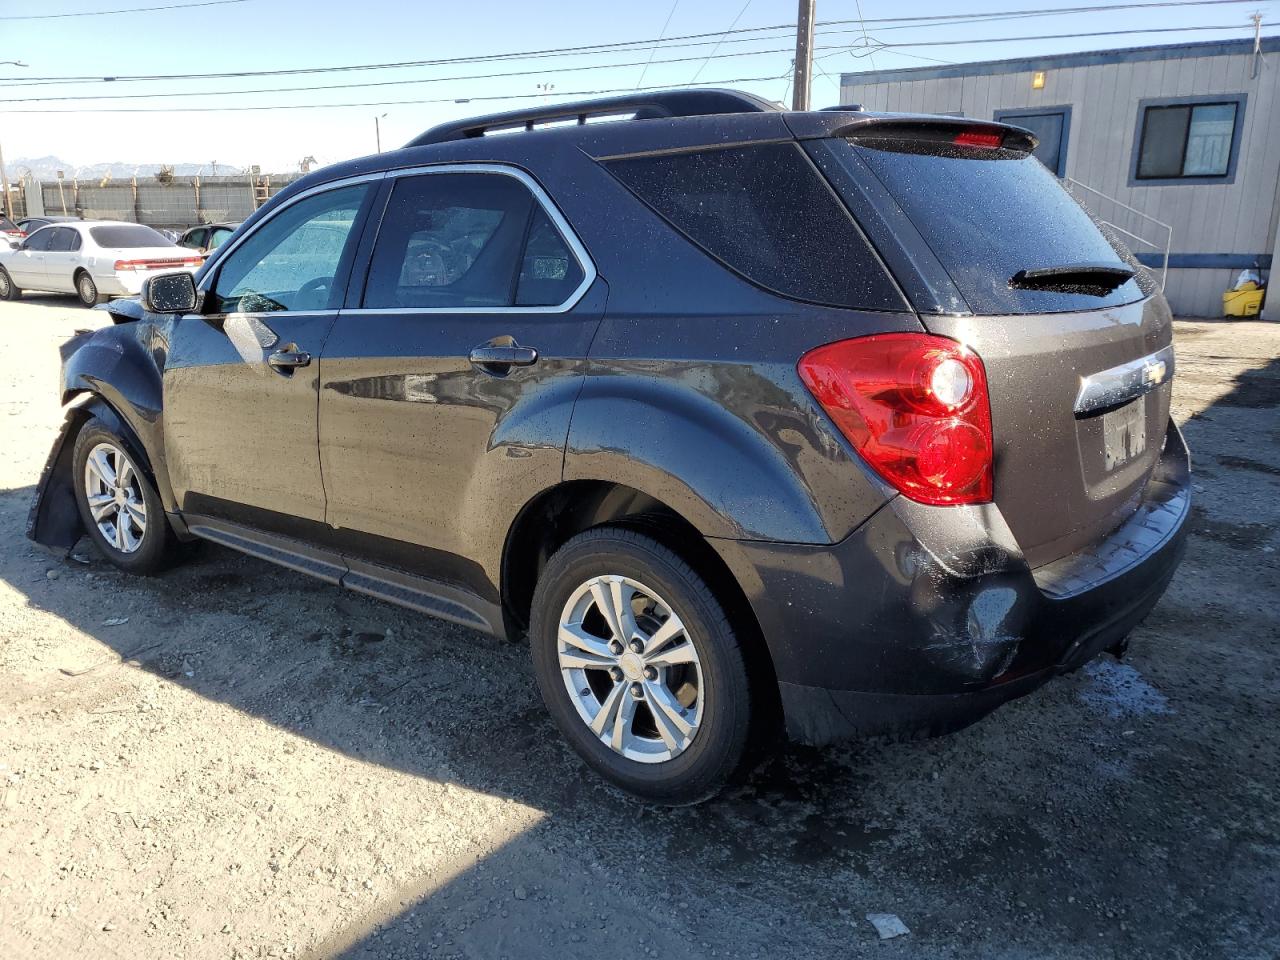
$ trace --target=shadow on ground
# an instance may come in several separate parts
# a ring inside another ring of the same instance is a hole
[[[1262,955],[1280,947],[1273,910],[1280,897],[1275,796],[1280,785],[1272,720],[1277,716],[1276,571],[1256,563],[1260,539],[1229,515],[1220,516],[1201,500],[1188,559],[1162,603],[1136,634],[1129,666],[1100,661],[950,738],[922,743],[786,751],[716,802],[676,811],[643,807],[599,784],[563,747],[537,697],[524,649],[448,625],[437,624],[217,548],[205,548],[187,565],[156,579],[133,581],[92,558],[93,587],[43,586],[26,568],[10,582],[29,599],[143,668],[197,693],[354,757],[531,805],[547,814],[541,824],[441,886],[408,886],[380,916],[345,931],[312,955],[357,958],[436,955],[593,957],[603,954],[686,956],[847,956],[880,949],[863,917],[868,912],[897,912],[914,932],[892,946],[902,955],[976,957],[1064,956],[1185,957]],[[1280,365],[1274,360],[1251,372],[1188,425],[1189,441],[1227,497],[1242,482],[1275,484],[1280,448],[1275,426],[1247,458],[1264,469],[1233,464],[1209,423],[1277,405]],[[146,635],[102,628],[114,590],[128,590],[150,609]],[[229,610],[235,626],[225,642],[193,647],[168,626]],[[9,551],[18,551],[30,488],[0,494]],[[1275,498],[1260,516],[1274,544]],[[307,612],[300,622],[276,616],[282,606]]]

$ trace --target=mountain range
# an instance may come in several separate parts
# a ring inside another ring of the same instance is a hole
[[[9,176],[15,180],[25,175],[29,171],[38,180],[56,180],[58,170],[63,171],[65,179],[98,180],[108,176],[113,179],[128,178],[135,176],[153,176],[161,167],[162,163],[140,163],[108,162],[76,166],[53,155],[35,158],[21,158],[6,161]],[[209,163],[175,163],[170,165],[177,176],[214,175],[214,166]],[[216,175],[227,176],[244,172],[243,168],[235,165],[218,163],[216,167]]]

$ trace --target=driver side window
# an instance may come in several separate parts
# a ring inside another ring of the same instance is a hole
[[[345,271],[344,253],[358,240],[353,231],[361,206],[373,187],[368,182],[327,191],[293,203],[264,224],[224,259],[214,283],[209,313],[248,313],[337,309],[342,292],[335,285],[335,278]]]
[[[54,228],[45,227],[29,235],[23,243],[22,248],[23,249],[35,252],[44,252],[50,249],[54,233]]]

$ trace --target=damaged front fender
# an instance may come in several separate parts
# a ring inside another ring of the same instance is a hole
[[[38,482],[27,520],[26,536],[33,541],[51,548],[69,551],[83,534],[84,530],[75,497],[75,491],[71,471],[71,462],[75,438],[83,424],[92,414],[88,401],[67,410],[66,416],[52,447]],[[86,395],[85,401],[94,399]]]
[[[79,332],[59,346],[62,363],[61,399],[70,406],[44,466],[28,516],[27,538],[54,549],[69,550],[84,532],[76,501],[72,463],[75,438],[86,420],[95,416],[133,448],[129,450],[153,479],[167,510],[173,501],[165,472],[155,467],[163,462],[161,424],[161,371],[167,351],[163,332],[152,324],[133,323]]]

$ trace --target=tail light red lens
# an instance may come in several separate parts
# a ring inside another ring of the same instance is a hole
[[[204,262],[202,257],[194,255],[177,259],[155,259],[119,260],[115,261],[113,269],[117,271],[135,271],[141,269],[171,270],[177,268],[199,266]]]
[[[955,145],[985,149],[998,149],[1003,143],[1003,133],[999,131],[993,131],[972,130],[958,133],[954,138]]]
[[[797,366],[802,380],[855,449],[880,476],[906,496],[921,503],[940,505],[990,502],[993,496],[992,433],[986,369],[976,353],[954,340],[925,334],[894,333],[841,341],[817,348],[804,355]]]

